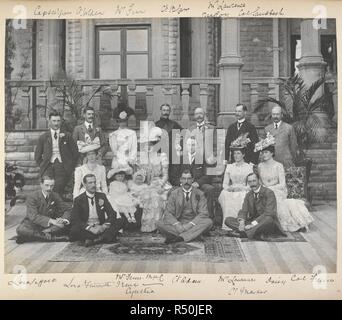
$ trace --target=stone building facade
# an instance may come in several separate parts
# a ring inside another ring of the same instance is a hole
[[[172,117],[187,127],[193,120],[193,110],[200,105],[206,109],[208,120],[225,129],[234,119],[234,106],[239,102],[245,103],[250,111],[251,120],[261,131],[266,121],[252,113],[258,100],[266,96],[282,99],[282,93],[279,87],[279,77],[289,77],[296,71],[300,73],[308,85],[325,73],[329,77],[332,88],[336,85],[336,35],[335,20],[328,20],[327,28],[315,30],[310,19],[196,18],[155,18],[150,19],[93,19],[71,20],[27,20],[27,29],[11,30],[12,39],[15,44],[14,58],[10,61],[13,70],[7,81],[16,82],[11,91],[18,91],[12,108],[22,110],[15,127],[6,132],[6,160],[17,164],[28,179],[28,189],[34,188],[37,183],[38,170],[33,161],[33,151],[37,138],[46,128],[46,109],[53,99],[59,99],[48,86],[49,79],[62,70],[84,85],[84,90],[90,90],[100,84],[105,84],[114,94],[113,101],[97,95],[91,103],[99,110],[100,116],[98,120],[108,132],[115,128],[115,122],[110,119],[112,110],[120,98],[137,110],[140,119],[158,120],[159,116],[159,105],[165,101],[173,105]],[[329,128],[329,137],[324,144],[317,145],[309,153],[314,160],[313,175],[311,181],[316,199],[336,199],[336,128]],[[120,60],[117,70],[106,70],[116,58]],[[146,64],[130,64],[133,53]],[[334,102],[337,117],[337,93],[335,89]],[[117,48],[116,34],[120,34],[118,40],[121,45]],[[320,157],[322,149],[328,157]],[[135,48],[139,44],[146,49]],[[267,114],[270,106],[263,111]],[[59,101],[62,109],[63,101]]]

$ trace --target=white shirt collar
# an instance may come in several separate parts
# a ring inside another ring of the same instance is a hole
[[[45,193],[42,189],[42,193],[45,199],[47,198],[47,194],[45,194]]]
[[[246,119],[245,118],[243,119],[238,120],[238,123],[243,123]]]
[[[56,130],[55,130],[51,128],[50,129],[51,133],[53,136],[56,131],[58,135],[60,132],[60,128]]]
[[[195,158],[196,156],[196,152],[194,153],[190,153],[189,151],[188,156],[190,160],[191,160]]]
[[[197,127],[201,127],[205,125],[205,120],[200,123],[197,123]]]
[[[91,128],[93,128],[93,123],[90,123],[86,121],[84,123],[87,129],[88,128],[90,124]]]
[[[87,197],[93,198],[95,196],[95,192],[94,194],[90,194],[87,190],[86,193]]]
[[[182,186],[182,189],[184,194],[189,193],[190,196],[192,191],[192,186],[189,190],[185,190]]]
[[[273,125],[274,123],[274,129],[276,124],[277,124],[278,129],[279,128],[282,122],[283,121],[278,121],[280,122],[276,123],[274,121]]]
[[[259,193],[261,188],[261,184],[258,189],[256,191],[252,191],[255,193]]]

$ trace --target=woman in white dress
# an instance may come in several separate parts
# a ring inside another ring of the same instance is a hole
[[[100,141],[97,136],[92,142],[90,138],[86,137],[85,142],[81,141],[77,141],[79,152],[85,155],[85,162],[82,166],[76,167],[74,177],[74,182],[73,197],[74,199],[79,195],[85,191],[82,180],[86,174],[94,174],[96,178],[96,191],[101,192],[108,194],[108,189],[106,179],[106,171],[103,165],[98,164],[97,151],[100,147]]]
[[[234,140],[230,148],[233,152],[234,159],[234,163],[230,164],[227,164],[224,176],[223,183],[223,189],[219,196],[218,200],[221,206],[223,214],[223,222],[222,229],[228,229],[224,222],[227,217],[237,217],[238,213],[241,209],[246,193],[250,190],[246,183],[246,179],[247,175],[253,172],[253,165],[244,161],[245,153],[245,146],[249,143],[249,139],[245,137],[247,140],[243,142],[239,136],[239,144]]]
[[[299,199],[287,199],[287,191],[284,168],[282,164],[274,160],[275,150],[274,146],[275,142],[274,137],[269,134],[264,140],[257,143],[254,150],[261,151],[261,157],[262,161],[258,166],[258,170],[262,184],[272,190],[275,194],[277,201],[277,212],[280,223],[284,231],[288,231],[291,232],[308,230],[308,227],[314,220],[305,205],[304,201]]]
[[[128,128],[128,113],[125,111],[121,111],[118,116],[117,120],[119,124],[119,128],[113,132],[109,134],[109,144],[111,149],[113,153],[112,168],[113,168],[119,165],[122,166],[135,164],[137,159],[137,139],[136,132],[133,130]]]
[[[141,142],[145,147],[148,143],[148,148],[141,148],[147,150],[146,159],[140,158],[140,162],[138,164],[138,169],[143,170],[146,174],[146,183],[148,187],[140,193],[144,203],[141,223],[141,232],[154,232],[157,228],[156,223],[162,215],[167,198],[168,192],[172,187],[168,181],[168,166],[169,164],[167,154],[160,152],[154,151],[154,145],[161,140],[162,131],[159,127],[154,127],[149,130],[149,137],[141,137]]]

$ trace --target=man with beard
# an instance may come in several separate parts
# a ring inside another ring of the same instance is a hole
[[[265,127],[265,136],[268,132],[275,137],[275,153],[274,160],[275,160],[283,164],[284,168],[294,166],[294,161],[295,161],[298,149],[296,134],[294,129],[291,125],[287,123],[282,121],[282,112],[281,107],[275,106],[272,110],[272,117],[273,123]]]
[[[176,153],[176,148],[175,150],[176,145],[181,144],[181,141],[179,141],[179,138],[174,137],[176,141],[172,141],[173,137],[172,131],[177,130],[181,131],[182,127],[174,120],[170,120],[171,106],[165,103],[161,105],[160,109],[161,113],[160,120],[156,121],[155,125],[160,128],[166,131],[168,135],[169,143],[169,156],[168,154],[169,162],[168,174],[169,176],[169,181],[172,185],[176,185],[176,176],[177,172],[175,172],[175,165],[172,164],[172,155]]]
[[[213,223],[209,217],[209,213],[207,207],[207,202],[203,192],[197,188],[192,187],[193,179],[191,172],[188,170],[183,170],[181,177],[181,186],[172,191],[168,199],[166,208],[162,220],[157,221],[158,230],[166,237],[165,244],[180,242],[189,242],[197,238],[201,238],[200,236],[211,228]]]
[[[273,191],[261,185],[259,175],[256,173],[250,173],[247,177],[247,182],[251,190],[246,195],[241,209],[238,214],[238,218],[230,217],[226,217],[225,224],[236,232],[236,236],[247,237],[250,239],[267,240],[267,236],[270,234],[279,233],[286,236],[282,229],[277,217],[277,204],[275,195]]]
[[[95,126],[94,122],[95,118],[95,111],[93,107],[88,106],[84,108],[83,113],[84,118],[85,122],[75,127],[73,133],[73,138],[75,142],[80,141],[86,142],[86,137],[90,136],[91,141],[95,139],[95,137],[99,137],[100,141],[100,148],[97,153],[98,158],[100,159],[104,156],[108,149],[108,145],[107,140],[104,133],[102,132],[101,128]],[[81,163],[84,159],[80,159]]]
[[[247,111],[247,107],[240,103],[235,106],[235,114],[237,121],[230,125],[228,128],[225,141],[225,159],[231,163],[234,162],[232,152],[230,149],[231,143],[235,140],[240,136],[248,132],[248,138],[252,141],[246,146],[245,157],[245,162],[249,163],[258,164],[259,153],[255,153],[254,150],[255,143],[259,141],[258,135],[255,126],[246,120]]]

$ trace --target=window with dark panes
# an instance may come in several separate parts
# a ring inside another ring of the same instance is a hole
[[[100,79],[145,79],[151,77],[151,55],[150,26],[145,25],[133,26],[129,25],[127,26],[100,26],[96,28],[96,77]],[[145,116],[146,112],[146,90],[145,86],[137,86],[136,91],[136,108],[137,118],[141,118]],[[128,104],[128,90],[127,86],[120,86],[119,90],[120,98],[124,103]]]
[[[337,60],[336,39],[336,35],[321,35],[321,53],[324,61],[327,63],[326,68],[326,72],[329,74],[337,74]],[[298,73],[298,64],[301,57],[301,40],[299,35],[292,35],[291,38],[291,75]]]

